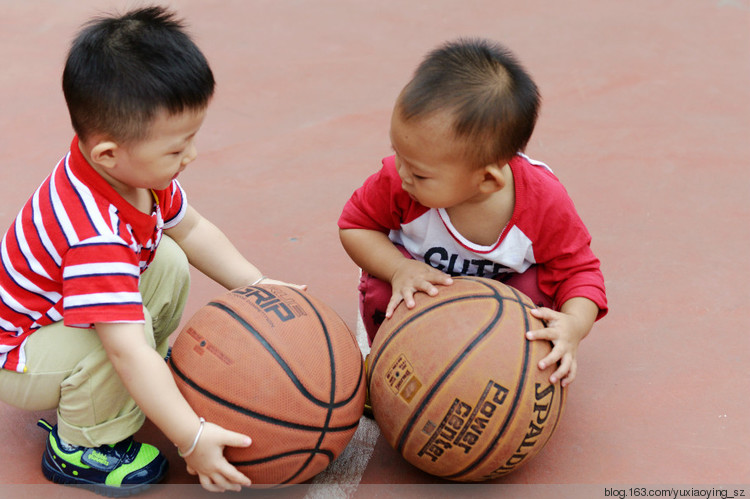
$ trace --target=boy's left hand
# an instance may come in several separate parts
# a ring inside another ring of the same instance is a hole
[[[553,350],[539,362],[539,369],[544,369],[559,362],[559,367],[550,377],[550,382],[554,383],[561,379],[562,386],[567,386],[575,379],[577,368],[576,356],[580,341],[589,332],[587,326],[581,324],[579,318],[574,315],[555,311],[545,307],[530,310],[533,316],[546,322],[547,327],[529,331],[525,334],[528,340],[547,340],[553,343]]]

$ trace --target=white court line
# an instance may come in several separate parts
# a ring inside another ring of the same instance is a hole
[[[354,496],[374,449],[375,444],[380,432],[374,420],[362,416],[358,427],[348,445],[330,466],[315,477],[304,499],[347,499]],[[370,350],[362,321],[358,314],[356,337],[364,356]]]

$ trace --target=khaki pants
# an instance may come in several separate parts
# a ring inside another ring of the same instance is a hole
[[[66,327],[60,322],[41,328],[29,337],[26,346],[28,369],[25,374],[0,369],[0,400],[26,410],[45,410],[57,408],[59,434],[62,439],[72,444],[90,447],[116,443],[134,434],[143,424],[145,417],[122,384],[94,330]],[[164,235],[150,267],[141,275],[139,288],[143,298],[145,318],[144,334],[147,340],[163,357],[167,353],[169,336],[179,325],[189,288],[189,267],[186,256],[174,241]]]

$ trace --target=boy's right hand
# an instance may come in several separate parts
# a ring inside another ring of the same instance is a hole
[[[437,285],[449,285],[454,282],[449,275],[422,262],[405,258],[393,274],[391,279],[392,295],[386,310],[386,318],[390,318],[398,305],[403,301],[410,310],[415,306],[414,293],[419,292],[424,292],[431,296],[437,295],[438,291]]]
[[[198,476],[200,482],[204,489],[214,492],[222,492],[226,490],[240,491],[242,487],[251,485],[251,480],[227,461],[223,454],[224,448],[228,446],[233,447],[247,447],[251,445],[251,438],[245,435],[227,430],[217,425],[206,421],[205,426],[194,451],[185,457],[188,473]]]
[[[308,286],[306,284],[300,285],[286,282],[264,277],[260,283],[261,284],[271,284],[282,285],[291,287],[296,288],[302,291],[306,291]]]

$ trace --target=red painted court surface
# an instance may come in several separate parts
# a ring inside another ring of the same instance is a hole
[[[172,1],[171,5],[190,22],[191,31],[211,62],[219,86],[199,139],[200,156],[180,178],[193,205],[229,235],[243,252],[271,277],[308,284],[310,292],[328,303],[357,331],[357,269],[339,245],[336,222],[345,200],[390,152],[388,129],[392,102],[426,51],[457,36],[488,36],[511,46],[540,85],[544,100],[540,121],[527,153],[549,164],[565,184],[593,237],[593,248],[602,261],[611,311],[580,345],[578,378],[570,388],[565,414],[550,442],[533,461],[506,477],[481,486],[452,486],[408,466],[387,444],[372,421],[364,420],[342,457],[310,483],[280,491],[252,493],[253,497],[613,497],[617,490],[666,496],[669,487],[703,492],[742,489],[750,497],[750,120],[750,0],[570,0],[565,2],[492,0],[430,1]],[[72,135],[59,82],[67,46],[80,24],[98,12],[130,8],[138,3],[88,0],[73,2],[0,0],[0,155],[0,223],[5,231],[20,207],[67,149]],[[47,484],[39,469],[45,433],[34,425],[38,416],[54,420],[54,412],[27,413],[3,404],[0,408],[0,496],[5,497],[95,497],[87,492]],[[137,436],[162,448],[172,463],[166,486],[148,491],[143,497],[214,497],[194,485],[173,447],[150,422]],[[196,273],[187,315],[223,290]]]

